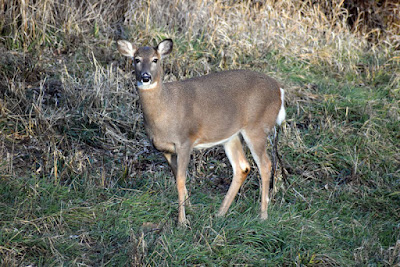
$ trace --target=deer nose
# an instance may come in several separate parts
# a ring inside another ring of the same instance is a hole
[[[151,81],[151,75],[149,73],[145,72],[141,74],[141,76],[142,82],[146,83]]]

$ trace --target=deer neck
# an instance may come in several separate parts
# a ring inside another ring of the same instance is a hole
[[[147,127],[154,128],[158,121],[161,120],[164,112],[163,111],[166,104],[164,100],[163,93],[163,88],[162,79],[159,79],[151,85],[155,85],[145,89],[138,87],[140,101],[145,119],[146,125]]]

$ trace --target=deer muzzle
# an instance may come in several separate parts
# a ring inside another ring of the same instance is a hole
[[[141,82],[144,84],[149,84],[151,82],[152,78],[150,74],[146,72],[145,72],[141,74]]]

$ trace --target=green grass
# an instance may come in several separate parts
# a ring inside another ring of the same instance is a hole
[[[213,217],[222,198],[221,192],[211,190],[206,194],[204,187],[192,192],[193,208],[187,213],[191,224],[188,228],[176,228],[176,194],[168,177],[157,176],[148,178],[155,180],[135,189],[119,187],[112,189],[93,188],[89,193],[84,185],[54,185],[50,179],[34,177],[16,180],[3,179],[1,184],[3,195],[1,210],[2,219],[1,248],[5,265],[19,262],[25,264],[51,265],[84,263],[90,265],[126,265],[131,263],[173,265],[230,265],[234,264],[279,265],[303,264],[308,265],[355,265],[354,254],[367,245],[362,264],[372,263],[385,265],[385,249],[397,242],[400,232],[397,224],[400,218],[397,204],[400,200],[399,193],[389,193],[385,190],[372,190],[366,187],[353,187],[329,182],[326,186],[310,181],[292,180],[291,188],[279,192],[270,208],[268,221],[260,221],[256,216],[259,207],[255,204],[259,196],[249,184],[243,188],[241,196],[225,218]],[[170,184],[167,188],[159,182]]]

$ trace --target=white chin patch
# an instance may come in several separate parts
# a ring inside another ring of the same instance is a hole
[[[137,82],[137,87],[142,90],[146,90],[155,88],[156,86],[157,88],[157,82],[152,83],[150,82]]]

